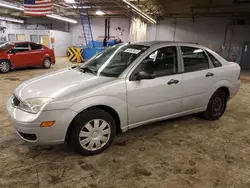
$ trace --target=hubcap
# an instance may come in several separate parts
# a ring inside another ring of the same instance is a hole
[[[50,67],[50,60],[46,59],[44,63],[45,68],[46,67]]]
[[[222,98],[218,96],[218,97],[215,98],[213,102],[212,107],[214,115],[218,116],[219,115],[223,112],[224,104],[224,102]]]
[[[0,65],[0,70],[3,72],[8,72],[10,67],[8,62],[1,62]]]
[[[108,141],[110,137],[111,133],[110,125],[104,120],[100,119],[93,119],[84,125],[79,134],[79,139],[81,146],[85,149],[89,151],[94,151],[99,149],[103,147]]]

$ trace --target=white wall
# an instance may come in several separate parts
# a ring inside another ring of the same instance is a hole
[[[158,40],[177,41],[198,43],[206,46],[221,54],[224,57],[229,60],[233,60],[233,56],[236,55],[236,61],[240,62],[241,53],[242,45],[244,41],[250,41],[250,26],[248,25],[242,26],[236,25],[232,35],[232,26],[230,23],[233,22],[229,19],[213,18],[200,18],[195,20],[193,23],[191,19],[184,19],[175,19],[165,20],[161,21],[155,25],[149,24],[147,31],[147,40]],[[231,25],[230,26],[227,33],[225,44],[225,49],[221,49],[223,42],[227,25]],[[231,45],[229,44],[231,40]]]
[[[130,23],[130,19],[126,18],[110,18],[110,36],[119,36],[119,32],[115,29],[118,27],[119,27],[124,30],[122,39],[124,42],[128,42]],[[105,18],[103,17],[91,17],[91,19],[90,19],[93,35],[93,39],[96,40],[98,36],[105,36]],[[82,35],[82,26],[80,21],[79,19],[77,24],[71,24],[70,27],[70,31],[72,38],[72,45],[74,45],[78,44],[78,37]]]
[[[57,57],[66,56],[66,52],[68,47],[71,46],[71,34],[67,32],[66,32],[51,30],[50,33],[50,37],[54,37],[55,40],[54,47],[55,56]],[[50,44],[51,49],[52,48],[52,44]]]

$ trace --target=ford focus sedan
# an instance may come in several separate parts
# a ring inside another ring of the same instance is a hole
[[[135,127],[158,121],[195,113],[201,113],[206,120],[217,120],[224,114],[228,101],[236,94],[240,86],[240,66],[236,63],[228,62],[216,53],[205,47],[193,44],[170,42],[158,42],[123,44],[109,48],[91,59],[82,65],[50,73],[24,82],[16,88],[13,94],[8,100],[7,107],[10,118],[17,133],[23,140],[37,144],[52,144],[67,143],[76,151],[84,155],[92,155],[104,151],[112,142],[118,131],[124,132]]]
[[[28,67],[41,66],[47,69],[51,67],[51,64],[55,64],[55,60],[54,51],[40,44],[35,43],[31,42],[6,42],[0,44],[0,72],[5,73],[9,72],[11,69],[15,69]]]

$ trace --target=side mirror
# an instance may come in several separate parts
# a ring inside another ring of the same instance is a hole
[[[145,71],[140,71],[142,72],[139,72],[137,76],[137,80],[149,79],[153,79],[157,77],[156,76],[154,73],[150,73]]]
[[[7,53],[15,55],[16,54],[16,50],[13,48]]]

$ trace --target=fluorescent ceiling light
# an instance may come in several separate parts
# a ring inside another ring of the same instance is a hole
[[[105,13],[103,11],[99,10],[97,12],[96,10],[96,15],[104,15]]]
[[[19,23],[24,23],[24,20],[21,20],[12,18],[4,17],[0,17],[0,20],[5,21]]]
[[[75,23],[76,25],[77,21],[76,20],[64,17],[60,16],[61,15],[52,14],[50,15],[45,15],[48,17],[60,20],[72,23]]]
[[[81,6],[73,5],[73,8],[77,9],[75,8],[84,9],[91,8],[91,6],[86,6],[88,5],[84,6],[85,5]]]
[[[0,7],[11,8],[9,9],[14,9],[22,11],[25,9],[22,7],[15,6],[13,5],[0,2]]]
[[[75,3],[75,0],[63,0],[67,3]]]
[[[123,0],[123,2],[124,2],[131,7],[136,10],[137,13],[142,16],[143,14],[143,17],[152,23],[157,23],[156,20],[146,14],[135,6],[126,0]]]
[[[150,23],[154,24],[156,23],[150,20],[142,14],[133,9],[130,9],[135,12],[150,22]]]

